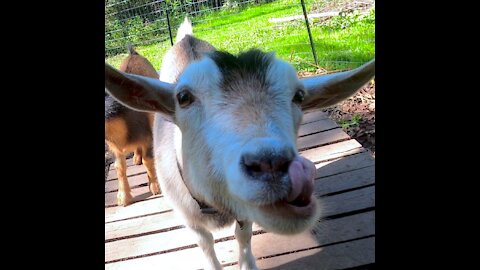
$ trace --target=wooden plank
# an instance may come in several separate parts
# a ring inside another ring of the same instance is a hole
[[[320,202],[322,211],[324,216],[329,216],[336,215],[369,208],[375,206],[375,187],[373,186],[368,187],[332,196],[328,196],[320,198]],[[315,192],[321,192],[317,186],[315,186]]]
[[[144,185],[148,183],[148,178],[146,173],[142,174],[128,177],[128,181],[131,188],[133,188],[137,187],[141,185]],[[118,191],[118,180],[114,180],[112,181],[107,181],[105,184],[105,192],[114,192]]]
[[[133,158],[127,158],[126,161],[127,167],[131,166],[135,166],[133,164]],[[110,170],[115,170],[114,165],[113,167],[113,163],[110,167]]]
[[[374,160],[370,153],[366,152],[361,153],[352,155],[322,162],[315,164],[316,168],[317,168],[316,177],[323,177],[350,171],[355,169],[360,168],[371,166],[375,164]]]
[[[143,164],[141,165],[132,165],[127,167],[127,177],[130,176],[139,174],[144,173],[146,173],[146,170]],[[116,171],[113,165],[114,164],[112,164],[107,177],[107,181],[110,181],[118,179]]]
[[[158,231],[165,230],[171,227],[183,225],[182,221],[176,218],[173,212],[163,213],[151,216],[147,216],[126,220],[105,224],[105,239],[109,239],[129,236],[130,235],[149,233],[153,231]],[[334,192],[338,192],[347,189],[356,188],[371,184],[375,181],[374,177],[375,171],[374,166],[363,168],[344,173],[317,179],[318,184],[316,196],[322,196]]]
[[[105,224],[105,241],[109,240],[121,238],[128,236],[145,234],[157,231],[167,230],[170,228],[178,226],[183,226],[183,222],[176,215],[177,214],[173,211],[168,212],[139,218],[109,223]]]
[[[314,234],[307,232],[295,235],[281,235],[270,233],[265,233],[253,236],[252,241],[252,247],[254,255],[258,258],[270,256],[294,251],[307,248],[313,248],[334,243],[372,235],[374,234],[374,211],[363,213],[331,220],[322,221],[318,225],[320,229]],[[152,267],[167,269],[197,269],[202,267],[203,254],[198,247],[158,254],[106,264],[104,269],[154,269]],[[215,243],[215,248],[218,258],[222,264],[237,263],[238,255],[238,248],[235,239]],[[135,254],[136,248],[143,248],[139,246],[129,246],[132,250],[130,254]],[[163,243],[156,241],[157,249],[163,247]]]
[[[111,222],[120,220],[128,218],[137,217],[154,213],[173,210],[170,205],[163,197],[158,197],[153,199],[134,203],[126,207],[120,206],[115,207],[105,208],[105,222]]]
[[[183,228],[174,230],[148,235],[125,239],[106,243],[105,246],[105,262],[136,256],[146,255],[151,253],[168,251],[177,248],[196,244],[195,237],[187,228]],[[217,239],[233,236],[234,226],[214,232],[214,238]],[[257,230],[259,229],[257,225]]]
[[[328,117],[328,114],[320,110],[316,110],[318,111],[314,111],[307,113],[303,115],[302,124],[306,124],[320,120],[329,118]]]
[[[311,134],[316,133],[335,128],[339,127],[335,122],[330,119],[325,119],[313,122],[303,125],[300,126],[298,135],[299,137]]]
[[[345,269],[370,264],[375,262],[375,237],[370,237],[339,244],[302,251],[279,256],[272,257],[257,261],[257,266],[261,269],[289,270],[293,269],[312,270],[322,270]],[[229,270],[238,269],[238,265],[226,267],[223,270]]]
[[[164,196],[161,194],[153,195],[150,191],[148,186],[140,186],[142,187],[131,188],[131,193],[133,197],[133,202],[131,203],[134,203],[150,199],[155,198],[159,196]],[[108,192],[110,193],[105,193],[105,207],[116,207],[117,205],[117,192]]]
[[[105,222],[111,222],[121,220],[127,218],[131,218],[145,215],[172,209],[162,196],[151,200],[137,202],[126,207],[111,207],[105,209]],[[316,164],[317,171],[316,176],[319,177],[323,177],[353,170],[359,168],[371,166],[375,163],[371,155],[367,152],[353,155]]]
[[[333,193],[337,193],[346,190],[371,185],[375,183],[375,166],[370,166],[359,169],[343,173],[320,178],[317,178],[316,181],[319,181],[318,187],[317,196],[324,196]]]
[[[332,159],[359,153],[366,151],[362,147],[357,141],[352,139],[353,140],[344,141],[337,143],[332,144],[314,148],[302,151],[300,151],[300,155],[314,162],[319,162],[325,160]]]
[[[195,244],[195,237],[191,235],[188,229],[178,229],[155,234],[150,234],[142,236],[105,243],[105,261],[109,261],[127,257],[143,255],[160,251],[164,251]],[[326,216],[336,215],[348,212],[369,208],[374,206],[373,191],[375,190],[370,187],[368,188],[353,191],[342,194],[322,198],[321,203],[324,207],[324,212]],[[233,228],[218,231],[214,235],[216,239],[233,236]],[[253,230],[260,230],[261,228],[255,225]],[[326,231],[322,224],[319,230]],[[345,200],[353,200],[351,203]]]
[[[330,130],[323,132],[303,137],[298,138],[297,142],[297,146],[299,150],[303,150],[307,148],[311,148],[316,146],[334,142],[341,140],[345,140],[350,138],[342,129],[338,128],[336,129]]]

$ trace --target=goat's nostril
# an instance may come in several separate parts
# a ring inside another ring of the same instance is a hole
[[[260,173],[271,170],[269,165],[263,160],[252,155],[244,155],[243,158],[243,163],[248,173]]]
[[[288,168],[291,162],[291,159],[285,156],[281,155],[275,155],[271,154],[267,155],[264,154],[260,155],[255,155],[247,154],[242,157],[242,161],[245,169],[247,173],[251,176],[255,178],[272,177],[280,177],[280,176],[288,173]]]
[[[288,172],[288,168],[290,164],[291,160],[288,159],[288,158],[281,156],[273,159],[272,163],[273,171],[286,173]]]
[[[253,172],[261,172],[262,170],[262,168],[260,164],[254,163],[253,164],[247,165],[248,169],[252,171]]]

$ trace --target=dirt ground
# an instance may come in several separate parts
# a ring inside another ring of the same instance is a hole
[[[370,83],[364,87],[353,96],[336,106],[325,110],[329,115],[331,119],[332,119],[341,125],[343,123],[350,123],[353,125],[344,124],[343,130],[350,136],[358,141],[365,148],[370,151],[375,158],[375,87],[374,83]],[[356,118],[359,121],[351,121]]]
[[[329,116],[333,120],[339,124],[348,135],[359,142],[361,145],[372,153],[373,157],[375,157],[375,87],[374,80],[372,80],[354,95],[346,100],[334,106],[324,110]],[[299,72],[299,77],[306,77],[324,73],[324,70],[319,70],[316,72]]]

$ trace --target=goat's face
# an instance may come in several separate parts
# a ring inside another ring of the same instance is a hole
[[[184,71],[177,84],[174,91],[176,99],[175,121],[183,133],[183,151],[185,171],[195,192],[217,207],[226,208],[240,218],[247,218],[269,228],[281,227],[281,231],[302,227],[296,223],[305,223],[305,218],[316,220],[316,200],[312,199],[312,185],[314,166],[305,161],[300,164],[308,168],[296,168],[299,159],[296,147],[297,132],[302,117],[301,102],[305,93],[304,87],[291,66],[269,54],[265,54],[258,51],[251,51],[237,57],[224,53],[216,52],[200,61],[192,64]],[[300,171],[294,186],[288,169]],[[287,197],[292,201],[298,197],[297,206],[287,204]],[[264,216],[274,217],[262,220]]]
[[[293,67],[269,54],[256,51],[250,51],[236,57],[226,53],[215,52],[197,62],[190,64],[182,74],[176,84],[172,85],[137,76],[125,75],[106,65],[106,90],[126,105],[137,109],[157,111],[171,117],[182,131],[182,143],[184,175],[193,195],[219,209],[229,211],[240,220],[247,219],[255,222],[269,230],[280,233],[296,233],[315,223],[319,216],[317,199],[312,195],[315,170],[313,163],[299,156],[296,147],[296,137],[302,117],[302,109],[320,108],[334,104],[352,94],[374,75],[374,62],[367,64],[370,70],[359,79],[358,70],[355,74],[357,82],[352,82],[351,74],[344,78],[337,74],[304,81],[299,80]],[[348,89],[336,88],[341,83],[347,84]]]

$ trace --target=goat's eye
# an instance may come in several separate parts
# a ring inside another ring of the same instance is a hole
[[[303,90],[297,90],[294,96],[292,101],[295,103],[299,104],[303,102],[305,93]]]
[[[176,96],[179,104],[181,108],[184,108],[191,104],[194,100],[194,96],[187,90],[181,90]]]

